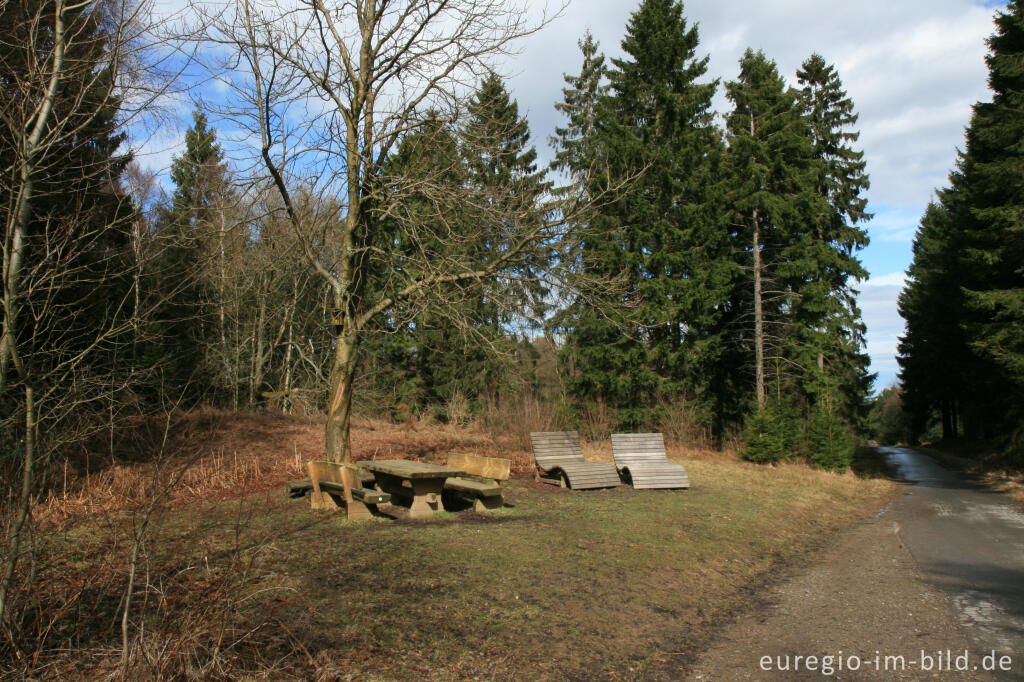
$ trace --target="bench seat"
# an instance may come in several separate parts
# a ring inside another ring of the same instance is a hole
[[[473,499],[474,510],[478,512],[501,508],[504,504],[502,482],[510,477],[510,460],[503,458],[494,458],[467,454],[451,453],[448,458],[447,465],[465,472],[465,477],[452,477],[445,479],[444,490],[445,494],[466,496]]]

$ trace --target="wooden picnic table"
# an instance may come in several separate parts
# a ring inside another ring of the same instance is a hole
[[[409,504],[409,516],[413,518],[431,515],[436,512],[445,510],[442,501],[442,493],[446,478],[462,476],[466,473],[459,469],[416,461],[402,460],[375,460],[358,462],[360,466],[374,473],[376,483],[380,490],[391,494],[393,500],[400,499]]]

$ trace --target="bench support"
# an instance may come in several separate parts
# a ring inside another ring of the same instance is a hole
[[[311,508],[315,510],[327,510],[344,509],[348,520],[368,519],[373,517],[373,513],[376,509],[376,504],[369,505],[353,497],[351,490],[362,483],[359,472],[352,467],[331,462],[309,461],[308,468],[313,489],[309,492]]]

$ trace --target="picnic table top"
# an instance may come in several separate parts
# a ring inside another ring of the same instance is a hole
[[[370,461],[359,461],[358,465],[369,470],[410,479],[425,478],[452,477],[462,476],[466,473],[459,469],[422,462],[409,460],[374,460]]]

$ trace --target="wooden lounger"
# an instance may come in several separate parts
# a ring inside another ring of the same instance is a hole
[[[689,480],[685,468],[681,465],[669,463],[666,457],[663,437],[661,433],[641,433],[637,434],[615,434],[611,436],[613,455],[616,466],[627,480],[631,480],[633,487],[637,489],[672,488],[689,488]]]
[[[612,464],[590,462],[584,459],[580,445],[579,437],[577,431],[563,431],[561,432],[531,432],[531,440],[540,480],[574,489],[587,489],[618,486],[620,482],[618,473]]]

